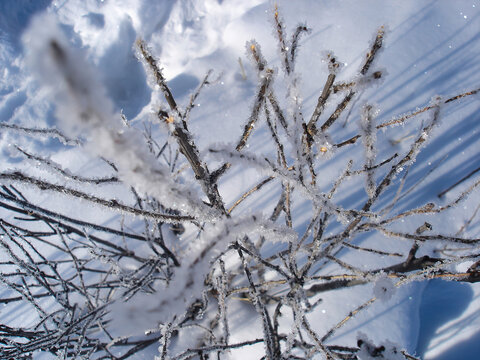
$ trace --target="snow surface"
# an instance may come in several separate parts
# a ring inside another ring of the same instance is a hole
[[[36,13],[45,11],[58,21],[69,45],[83,53],[106,88],[105,92],[113,102],[111,112],[122,112],[133,123],[153,120],[152,108],[162,101],[157,88],[151,96],[148,76],[135,57],[133,46],[138,37],[143,38],[161,62],[164,73],[179,103],[188,104],[189,95],[200,83],[208,69],[214,69],[218,80],[204,91],[192,112],[190,127],[204,156],[208,156],[208,147],[213,144],[217,147],[235,143],[249,112],[257,84],[256,71],[245,54],[245,43],[253,38],[262,46],[263,54],[272,66],[281,67],[271,24],[272,1],[259,0],[61,0],[55,1],[1,0],[0,5],[0,121],[23,126],[40,127],[54,126],[60,114],[52,104],[50,94],[37,84],[24,56],[35,46],[27,41],[22,49],[21,35]],[[353,106],[350,120],[339,138],[347,138],[356,133],[362,105],[368,101],[381,109],[375,121],[379,123],[427,104],[438,94],[445,98],[480,87],[480,1],[474,0],[388,1],[384,0],[338,1],[278,0],[288,31],[299,23],[305,23],[313,30],[301,39],[296,69],[301,73],[300,85],[305,112],[311,114],[328,72],[322,60],[326,51],[332,51],[343,64],[342,79],[347,80],[355,75],[378,27],[385,24],[388,29],[385,48],[377,59],[377,66],[389,73],[380,86],[363,90],[360,101]],[[372,312],[363,312],[332,337],[333,343],[355,343],[360,330],[379,343],[391,342],[401,344],[410,352],[427,359],[476,359],[480,350],[480,286],[439,280],[410,284],[394,289],[391,279],[381,277],[374,287],[357,288],[354,299],[348,289],[324,297],[312,327],[320,332],[329,328],[345,315],[342,310],[387,289]],[[459,187],[438,201],[437,194],[480,165],[479,120],[480,101],[477,93],[476,99],[466,99],[441,108],[441,124],[409,175],[406,188],[419,181],[426,172],[438,165],[427,184],[416,189],[398,204],[400,211],[433,201],[445,204],[461,192]],[[12,143],[38,152],[54,154],[51,158],[70,170],[84,174],[108,174],[108,167],[61,145],[56,139],[32,139],[2,130],[0,140],[2,171],[34,166],[14,150]],[[260,178],[258,172],[251,168],[244,170],[235,164],[220,189],[228,205]],[[128,313],[115,312],[115,325],[127,335],[156,326],[142,310],[146,303],[140,300],[130,305]],[[480,200],[479,193],[444,219],[431,218],[432,225],[438,232],[455,233],[470,218]],[[412,135],[415,127],[395,127],[378,136],[378,157],[397,140]],[[254,202],[245,201],[238,210],[266,211],[275,205],[274,189],[268,187]],[[232,341],[248,340],[252,337],[250,324],[232,313]],[[359,204],[366,194],[357,188],[344,186],[340,204]],[[321,188],[343,171],[332,159],[325,159],[324,174],[319,180]],[[230,352],[231,359],[257,358],[263,351],[262,344]],[[266,132],[259,131],[253,135],[247,150],[269,152],[261,136]],[[310,219],[309,210],[300,198],[294,200],[295,212],[305,214],[296,226],[301,229]],[[471,237],[480,237],[478,215],[463,234]],[[60,196],[55,205],[60,211],[76,213]],[[86,219],[102,218],[101,210],[91,207]],[[2,321],[10,320],[22,312],[20,308],[16,314],[0,313]],[[28,323],[30,314],[24,312],[18,321]],[[48,195],[37,194],[39,201],[47,201]],[[404,150],[405,141],[394,145]],[[365,244],[378,240],[365,238]],[[370,259],[365,255],[365,268]],[[400,245],[390,244],[392,250]]]

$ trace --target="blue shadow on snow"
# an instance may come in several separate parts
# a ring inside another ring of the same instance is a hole
[[[423,359],[425,353],[429,347],[430,340],[435,337],[439,329],[445,324],[461,315],[473,299],[473,292],[468,284],[465,284],[457,282],[434,279],[429,281],[423,292],[419,310],[420,328],[417,345],[416,354]],[[435,360],[458,359],[468,360],[478,359],[478,354],[480,351],[480,330],[471,338],[451,348],[442,354],[434,358]],[[456,326],[462,327],[457,324]]]

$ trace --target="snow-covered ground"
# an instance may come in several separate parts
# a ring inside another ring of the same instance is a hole
[[[191,114],[189,127],[202,154],[214,165],[220,162],[208,153],[207,149],[236,143],[251,110],[257,85],[256,70],[246,53],[245,42],[255,39],[260,45],[269,66],[282,67],[272,23],[273,2],[262,0],[0,0],[0,122],[33,127],[51,127],[57,124],[51,93],[39,86],[28,60],[28,51],[35,46],[35,35],[21,36],[35,14],[46,11],[56,18],[68,40],[94,68],[113,103],[113,111],[121,111],[132,124],[153,121],[155,106],[164,102],[158,91],[151,92],[151,80],[135,56],[134,44],[137,38],[143,38],[159,60],[172,91],[179,104],[187,104],[191,93],[198,86],[209,69],[213,69],[215,81],[202,92]],[[378,106],[377,124],[427,105],[438,94],[445,99],[480,87],[480,0],[402,0],[321,0],[278,0],[278,5],[290,34],[298,23],[304,23],[312,30],[301,38],[296,69],[300,76],[300,88],[304,114],[312,114],[328,73],[324,55],[331,50],[343,67],[338,80],[347,81],[356,75],[379,27],[386,26],[385,46],[374,65],[385,73],[379,85],[359,90],[359,98],[339,121],[346,124],[333,135],[338,142],[357,134],[361,107],[367,102]],[[371,310],[363,311],[331,338],[332,343],[354,345],[359,332],[365,333],[378,344],[387,341],[401,344],[410,353],[426,359],[476,359],[480,350],[480,285],[436,279],[410,283],[397,289],[392,298],[379,302]],[[444,206],[474,182],[474,176],[439,199],[436,195],[480,166],[480,98],[478,94],[442,106],[439,126],[434,131],[434,136],[411,169],[404,186],[407,190],[431,170],[430,177],[398,202],[396,211],[403,211],[431,202]],[[103,167],[88,156],[66,148],[54,139],[33,140],[2,128],[0,132],[1,171],[35,167],[13,148],[13,143],[40,153],[50,153],[53,160],[75,172],[97,174]],[[345,316],[345,309],[351,309],[376,294],[373,287],[357,287],[327,294],[310,321],[313,329],[322,334]],[[478,190],[465,202],[443,216],[432,215],[428,219],[437,233],[456,234],[473,215],[480,201]],[[262,178],[255,169],[234,166],[220,185],[220,192],[228,205]],[[405,127],[392,127],[378,134],[378,156],[408,149],[409,141],[418,131],[426,116]],[[362,151],[354,153],[342,152],[325,161],[318,178],[318,187],[327,191],[350,158],[363,164]],[[117,313],[115,323],[129,334],[156,326],[142,310],[146,304],[141,299],[129,306],[129,314]],[[238,211],[270,212],[277,200],[275,189],[268,187],[252,201],[243,202]],[[357,207],[366,199],[362,187],[349,186],[348,181],[339,192],[337,202],[345,207]],[[232,313],[232,342],[251,339],[249,322]],[[265,140],[266,127],[252,134],[247,150],[260,153],[274,153]],[[311,217],[308,205],[300,197],[295,200],[296,228],[304,230]],[[409,246],[377,237],[365,237],[363,245],[382,244],[382,249],[408,251]],[[264,350],[261,344],[231,352],[231,357],[238,359],[259,358]],[[478,238],[480,233],[478,213],[461,235],[470,238]],[[379,261],[378,266],[385,266],[389,260],[349,259],[347,254],[344,259],[371,269],[371,261]],[[76,210],[60,197],[55,206],[59,211],[75,214]],[[91,207],[84,220],[101,218],[101,210]],[[2,323],[22,312],[21,308],[14,314],[0,313]],[[396,226],[399,231],[416,225],[408,223]],[[40,202],[48,200],[48,195],[37,194]],[[464,272],[472,262],[458,265]],[[27,312],[20,321],[29,322]],[[394,193],[383,201],[392,201]],[[426,250],[421,255],[434,255]],[[120,199],[122,194],[111,195]]]

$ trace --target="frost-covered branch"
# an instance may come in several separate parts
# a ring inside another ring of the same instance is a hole
[[[479,238],[466,227],[474,222],[478,207],[460,229],[446,231],[437,225],[479,190],[478,168],[468,172],[440,194],[462,187],[454,198],[440,204],[437,197],[420,202],[410,198],[445,163],[443,158],[426,171],[417,165],[420,154],[427,148],[447,104],[479,93],[477,89],[445,99],[434,98],[428,106],[383,122],[377,120],[378,110],[367,100],[358,115],[358,124],[343,130],[334,125],[348,110],[355,114],[362,89],[374,85],[387,75],[375,65],[384,46],[385,28],[379,28],[356,75],[343,81],[341,64],[331,51],[326,52],[325,79],[306,119],[298,66],[300,37],[310,34],[306,23],[295,26],[290,34],[277,6],[271,16],[280,65],[278,72],[269,65],[256,40],[245,45],[257,76],[250,109],[245,111],[236,142],[224,145],[195,141],[205,134],[190,132],[188,120],[202,91],[214,86],[209,70],[183,109],[175,98],[158,62],[144,40],[136,40],[136,51],[145,68],[153,92],[160,91],[166,103],[153,109],[154,118],[142,124],[116,111],[87,56],[70,44],[54,20],[45,14],[34,21],[24,37],[28,64],[55,105],[59,130],[0,123],[0,129],[20,135],[57,137],[72,154],[88,151],[90,158],[105,159],[109,167],[105,176],[97,168],[85,174],[44,148],[12,145],[27,162],[0,171],[0,281],[4,287],[1,301],[7,312],[20,306],[32,313],[28,324],[9,319],[0,325],[0,359],[23,358],[44,351],[60,358],[128,359],[148,356],[160,359],[198,359],[234,357],[238,349],[253,347],[267,359],[363,359],[368,358],[415,359],[400,345],[374,339],[355,329],[352,320],[397,296],[396,289],[414,281],[433,279],[475,283],[480,281]],[[421,126],[395,149],[384,145],[380,130],[406,123],[419,114],[428,114]],[[338,303],[338,310],[325,323],[315,321],[324,301]],[[256,173],[240,185],[233,173],[221,176],[235,167]],[[355,340],[332,343],[342,331],[354,333]],[[246,318],[248,330],[239,341],[240,322]],[[208,164],[213,159],[219,162],[217,170],[210,172]],[[336,144],[332,139],[342,136],[351,138]],[[261,149],[255,148],[256,136],[261,137]],[[231,202],[227,209],[223,195]],[[199,143],[207,150],[199,152]]]

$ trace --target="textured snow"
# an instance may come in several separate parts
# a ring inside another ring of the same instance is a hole
[[[134,54],[133,45],[137,38],[145,39],[158,59],[175,95],[184,105],[209,68],[222,77],[202,94],[192,112],[190,127],[205,155],[211,143],[235,144],[250,111],[257,82],[257,71],[245,54],[245,43],[253,39],[261,45],[264,56],[274,68],[283,66],[273,37],[270,19],[272,3],[264,0],[181,0],[177,1],[121,0],[59,0],[51,1],[2,0],[0,6],[0,121],[21,126],[42,128],[56,124],[72,137],[86,136],[85,147],[93,153],[121,161],[120,175],[126,182],[139,186],[139,190],[209,220],[216,216],[205,207],[197,194],[188,193],[167,177],[168,169],[161,168],[141,145],[139,130],[123,126],[119,115],[122,111],[130,122],[153,121],[152,111],[159,102],[159,94],[150,96],[148,76]],[[381,110],[374,122],[381,123],[398,114],[431,104],[430,99],[438,94],[446,97],[479,87],[480,3],[475,0],[390,1],[376,0],[324,1],[278,1],[288,31],[304,21],[312,31],[300,40],[297,67],[302,79],[285,79],[290,85],[298,81],[298,87],[285,94],[286,111],[299,116],[296,101],[303,97],[305,114],[311,114],[328,72],[322,61],[325,51],[333,51],[343,66],[342,80],[348,80],[357,72],[374,33],[380,25],[387,25],[386,46],[374,68],[386,69],[380,85],[367,89],[360,84],[361,98],[358,104],[352,104],[351,117],[342,134],[347,138],[357,129],[361,105],[374,102]],[[354,296],[347,290],[342,290],[340,299],[326,295],[312,326],[315,330],[326,330],[346,315],[344,311],[375,295],[379,300],[374,312],[363,312],[333,336],[334,342],[356,344],[359,330],[368,334],[375,346],[384,345],[388,352],[398,344],[404,344],[409,352],[427,359],[477,359],[480,340],[479,285],[449,282],[411,283],[396,289],[388,277],[380,277],[373,287],[360,289]],[[442,108],[442,119],[435,131],[436,139],[428,139],[428,151],[420,154],[405,186],[409,188],[437,163],[442,163],[428,185],[415,189],[398,207],[405,210],[432,200],[445,205],[462,191],[457,188],[438,201],[437,194],[479,165],[478,121],[479,101],[474,102],[465,100]],[[114,325],[129,335],[157,326],[150,313],[142,312],[145,307],[159,309],[163,299],[177,299],[190,275],[200,278],[208,271],[209,261],[227,244],[219,243],[192,274],[187,262],[156,305],[140,298],[126,313],[118,306]],[[36,137],[30,141],[2,129],[0,133],[1,170],[31,166],[11,145],[16,144],[35,150],[60,148],[55,137]],[[241,235],[260,228],[265,235],[292,240],[292,233],[242,218],[242,224],[221,224],[211,231],[212,237],[186,246],[186,253],[196,253],[202,243],[214,240],[227,230]],[[377,134],[378,152],[366,156],[382,162],[382,146],[390,147],[388,140],[408,139],[394,144],[403,151],[410,146],[409,135],[419,136],[420,121],[432,121],[428,113],[412,127],[394,127]],[[220,185],[220,190],[230,202],[259,180],[257,171],[234,168],[228,181]],[[448,221],[431,218],[434,231],[454,233],[470,218],[480,198],[477,193],[471,200],[460,206]],[[103,171],[101,165],[62,149],[52,161],[94,173]],[[318,187],[325,189],[332,184],[323,183],[342,171],[329,151]],[[289,175],[267,169],[265,161],[252,155],[251,159],[234,159],[238,163],[287,180]],[[251,339],[251,328],[233,315],[231,342]],[[48,50],[53,38],[70,59],[62,70],[53,62]],[[201,297],[201,289],[195,289],[191,295],[158,312],[171,316],[187,302]],[[347,181],[340,198],[346,205],[358,204],[362,198]],[[231,359],[258,358],[262,345],[230,352]],[[242,206],[267,213],[275,204],[268,192],[259,204],[246,202]],[[266,150],[261,131],[249,140],[247,155]],[[384,248],[401,246],[390,239],[376,238],[367,240]],[[479,221],[473,221],[464,235],[478,238],[480,231]],[[294,201],[295,211],[303,211],[307,220],[312,216],[299,198]],[[357,168],[365,162],[363,153],[353,155]],[[23,36],[25,43],[22,51],[21,34],[33,18],[34,23]],[[19,309],[20,321],[28,322],[29,314]],[[37,77],[50,84],[48,91],[37,83]],[[316,139],[321,146],[331,145],[329,138]],[[363,346],[359,357],[368,359],[370,354]],[[329,204],[338,216],[342,205]],[[85,124],[82,117],[87,110],[91,124]],[[240,57],[245,68],[245,80],[238,62]],[[49,14],[34,18],[34,14],[44,10]],[[0,313],[0,317],[12,317],[16,315]],[[367,187],[370,196],[373,191],[371,183]],[[218,159],[232,161],[223,154]],[[323,194],[315,193],[324,202]],[[415,228],[418,224],[403,224]]]

